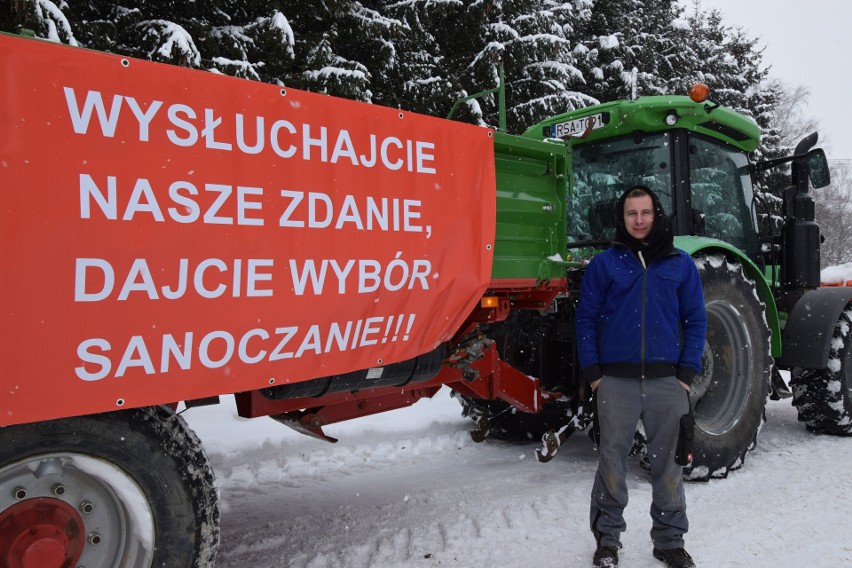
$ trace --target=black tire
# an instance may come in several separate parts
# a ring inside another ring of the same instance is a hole
[[[804,369],[794,369],[791,375],[791,384],[793,391],[793,403],[798,410],[799,420],[805,424],[808,430],[818,433],[846,436],[852,435],[852,344],[852,305],[848,305],[841,314],[834,328],[829,356],[828,368],[822,370]]]
[[[168,407],[159,406],[0,428],[0,540],[15,541],[26,549],[28,538],[32,550],[45,546],[72,566],[101,567],[126,566],[136,568],[161,567],[208,567],[214,565],[219,539],[217,495],[211,468],[199,440],[183,419]],[[45,525],[44,517],[52,519],[47,525],[60,536],[40,535],[44,540],[36,546],[28,535]],[[19,548],[18,552],[8,551],[8,555],[27,553]],[[8,559],[0,557],[0,566]]]
[[[764,314],[765,306],[758,298],[754,283],[746,278],[740,264],[728,262],[722,255],[708,255],[695,258],[701,277],[707,311],[708,328],[701,374],[695,377],[690,397],[694,409],[696,422],[692,467],[685,468],[685,479],[699,481],[726,477],[729,472],[742,466],[747,452],[754,447],[759,429],[765,421],[765,410],[773,364],[770,348],[770,333]]]

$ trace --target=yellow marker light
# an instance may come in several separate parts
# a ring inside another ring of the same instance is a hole
[[[499,298],[496,296],[485,296],[481,298],[480,305],[483,308],[497,308],[499,305]]]

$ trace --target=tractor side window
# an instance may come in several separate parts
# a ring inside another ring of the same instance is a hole
[[[693,232],[728,242],[752,255],[757,252],[754,211],[752,207],[753,193],[746,154],[711,141],[692,136],[689,147],[689,165],[691,185],[691,204],[693,211]]]
[[[635,185],[644,185],[655,191],[667,211],[672,211],[671,155],[668,133],[662,133],[646,136],[621,138],[574,147],[572,155],[573,189],[567,204],[568,242],[597,241],[607,241],[614,239],[618,199],[625,190]]]

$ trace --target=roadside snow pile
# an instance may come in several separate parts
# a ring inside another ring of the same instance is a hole
[[[852,280],[852,262],[826,268],[821,271],[821,283],[844,283]]]

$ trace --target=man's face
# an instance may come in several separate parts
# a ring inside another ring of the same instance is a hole
[[[652,200],[649,195],[642,195],[640,196],[627,198],[624,207],[624,221],[628,234],[639,241],[644,241],[648,236],[654,223],[654,209]]]

